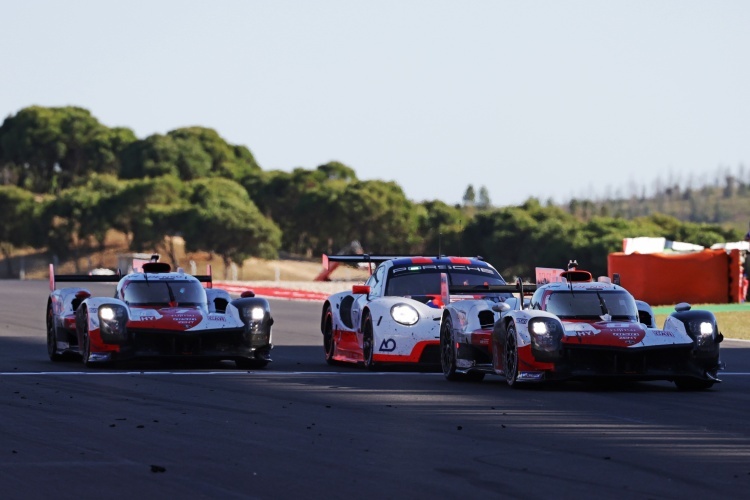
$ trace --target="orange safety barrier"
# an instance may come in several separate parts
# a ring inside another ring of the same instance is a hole
[[[619,252],[608,254],[608,274],[611,279],[615,273],[620,274],[620,283],[637,299],[645,301],[652,305],[670,305],[685,301],[692,304],[713,303],[736,303],[741,301],[742,286],[740,260],[740,251],[719,249],[681,254],[666,254],[662,253],[642,254],[637,253],[629,254]]]

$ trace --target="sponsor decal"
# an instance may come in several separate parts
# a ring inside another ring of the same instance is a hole
[[[392,339],[384,339],[381,343],[379,350],[383,352],[391,352],[395,351],[396,347],[396,342],[395,340],[391,338]]]
[[[526,318],[518,318],[514,320],[516,321],[515,322],[519,324],[523,324],[524,325],[528,323],[528,319]]]
[[[211,321],[226,322],[227,320],[226,316],[224,315],[220,315],[216,314],[218,315],[208,315],[207,319]]]
[[[588,323],[565,323],[566,334],[581,336],[594,335],[600,334],[601,330],[597,329],[592,325]]]
[[[653,335],[657,336],[666,337],[675,337],[674,333],[668,331],[660,330],[652,330]]]

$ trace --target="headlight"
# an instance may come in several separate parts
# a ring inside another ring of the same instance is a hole
[[[691,332],[695,339],[697,347],[701,348],[704,347],[709,347],[714,345],[714,333],[715,331],[713,322],[707,321],[690,321],[688,325],[689,332]]]
[[[261,321],[263,320],[265,316],[265,310],[259,307],[255,307],[253,308],[252,308],[250,316],[253,321]]]
[[[532,323],[532,332],[538,335],[543,334],[547,334],[549,330],[546,324],[546,323],[540,321],[538,322]]]
[[[110,321],[114,319],[115,317],[115,310],[110,307],[101,307],[99,310],[100,319],[106,321]]]
[[[529,321],[529,331],[531,335],[531,340],[534,348],[545,351],[556,351],[559,347],[560,342],[562,335],[561,325],[555,320],[544,318],[536,318]]]
[[[419,315],[416,309],[407,304],[396,304],[391,309],[391,315],[394,320],[399,323],[407,326],[414,325],[419,319]]]
[[[118,305],[106,305],[99,307],[98,312],[101,339],[106,343],[119,343],[127,339],[127,322],[128,316],[125,307]]]

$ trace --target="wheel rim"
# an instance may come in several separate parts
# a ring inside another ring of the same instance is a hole
[[[324,332],[324,348],[327,361],[328,360],[332,360],[334,353],[334,348],[335,344],[333,339],[331,314],[329,310],[326,316]]]
[[[363,353],[364,361],[366,366],[373,366],[373,335],[371,322],[367,319],[364,326],[363,339]]]
[[[516,339],[516,335],[515,328],[509,327],[506,340],[505,353],[505,371],[506,379],[509,385],[513,385],[516,380],[518,367],[518,363]]]
[[[442,367],[444,375],[449,376],[455,373],[455,361],[450,330],[451,324],[447,319],[441,331],[442,356],[441,357]]]

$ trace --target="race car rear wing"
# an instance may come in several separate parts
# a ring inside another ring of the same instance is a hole
[[[330,271],[326,274],[326,278],[332,272],[339,263],[357,264],[360,263],[368,263],[368,268],[371,275],[373,271],[372,264],[378,265],[383,262],[399,258],[412,257],[407,255],[379,255],[361,254],[339,255],[329,255],[323,254],[322,259],[322,265],[325,270]]]
[[[328,268],[330,262],[357,263],[370,263],[379,264],[386,261],[395,259],[413,257],[410,255],[374,255],[366,254],[344,255],[329,255],[323,254],[323,267]]]
[[[54,269],[54,264],[49,264],[49,281],[50,291],[54,291],[57,282],[102,283],[118,283],[124,277],[119,269],[116,274],[108,275],[69,274],[55,274]],[[207,264],[207,275],[193,275],[199,282],[207,283],[207,288],[212,288],[212,272],[211,265]]]
[[[477,295],[499,293],[517,293],[523,295],[531,295],[537,288],[537,284],[524,283],[519,279],[516,283],[512,284],[498,285],[450,285],[448,289],[450,294]]]
[[[450,304],[450,295],[486,295],[498,293],[511,293],[519,295],[519,307],[522,307],[524,296],[533,294],[537,288],[536,284],[525,283],[519,278],[515,284],[495,285],[449,285],[446,274],[441,272],[441,299],[444,304]]]

